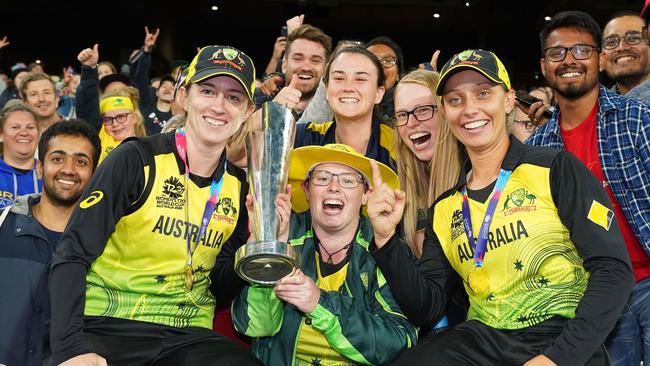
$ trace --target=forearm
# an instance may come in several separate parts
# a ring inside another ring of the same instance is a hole
[[[101,128],[99,102],[98,79],[96,67],[95,69],[85,65],[81,67],[81,81],[77,89],[75,100],[76,106],[76,114],[78,118],[82,119],[94,127],[98,132]]]
[[[233,303],[232,311],[233,317],[233,323],[237,331],[246,335],[253,337],[273,336],[279,331],[282,325],[283,317],[283,304],[275,294],[272,287],[246,286],[237,297]]]
[[[634,283],[634,277],[627,264],[618,260],[610,258],[596,258],[586,265],[590,268],[590,276],[585,294],[576,311],[576,316],[568,321],[562,332],[544,354],[559,365],[583,365],[603,343],[618,319],[628,298]]]

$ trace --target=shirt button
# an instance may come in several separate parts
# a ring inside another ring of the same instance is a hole
[[[29,348],[28,352],[30,355],[34,355],[36,353],[33,348]]]
[[[307,325],[311,325],[312,323],[311,319],[309,318],[305,318],[305,324]]]

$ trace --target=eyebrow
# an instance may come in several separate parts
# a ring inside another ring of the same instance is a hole
[[[362,71],[358,71],[353,73],[355,75],[364,75],[371,76],[369,72]],[[334,73],[338,73],[345,74],[345,71],[341,70],[335,70],[331,72]]]
[[[50,156],[54,154],[69,155],[66,151],[60,150],[55,150],[48,153],[47,156]],[[72,154],[72,156],[79,157],[84,157],[88,159],[93,160],[87,154],[80,152],[76,152]]]

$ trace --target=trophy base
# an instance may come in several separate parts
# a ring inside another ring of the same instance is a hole
[[[235,255],[235,270],[240,277],[249,282],[257,284],[271,286],[276,284],[280,279],[289,274],[298,263],[296,252],[290,245],[279,241],[255,241],[257,242],[248,243],[239,248]]]

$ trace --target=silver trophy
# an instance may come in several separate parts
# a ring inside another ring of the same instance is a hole
[[[293,148],[295,136],[295,122],[291,110],[284,106],[268,101],[262,107],[262,119],[263,131],[254,131],[248,135],[245,142],[248,162],[248,178],[253,201],[253,218],[257,240],[246,244],[238,249],[235,256],[235,269],[239,276],[250,282],[265,285],[274,285],[277,281],[291,272],[298,262],[296,252],[289,244],[281,242],[277,239],[279,228],[279,219],[276,213],[275,201],[277,194],[284,191],[288,180],[290,164],[290,153]]]

